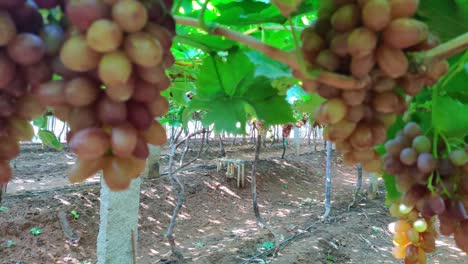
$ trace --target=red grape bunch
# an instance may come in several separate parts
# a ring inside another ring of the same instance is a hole
[[[399,218],[400,228],[395,227],[395,241],[394,256],[401,259],[406,258],[405,263],[422,263],[423,252],[434,252],[436,232],[433,224],[437,217],[440,222],[440,234],[448,236],[454,234],[456,244],[462,250],[468,253],[468,215],[466,211],[468,207],[468,158],[467,147],[458,145],[454,149],[438,138],[434,139],[434,135],[424,134],[420,126],[414,122],[410,122],[396,136],[385,144],[386,153],[384,157],[384,168],[387,173],[394,175],[398,189],[402,194],[400,200],[394,202],[389,210],[392,215]],[[403,222],[407,222],[412,229],[408,228]]]
[[[65,34],[65,39],[54,61],[54,72],[63,78],[44,82],[35,89],[35,95],[46,105],[52,108],[56,116],[69,124],[70,130],[67,140],[71,150],[79,159],[69,172],[69,179],[73,182],[82,182],[102,169],[105,182],[111,190],[122,190],[127,189],[132,179],[138,177],[143,170],[149,153],[148,144],[161,145],[166,142],[166,133],[164,127],[154,119],[165,114],[169,106],[168,101],[159,93],[169,87],[170,81],[164,70],[175,62],[170,50],[175,32],[175,22],[169,12],[173,2],[125,0],[70,0],[66,3],[64,12],[70,25]]]
[[[35,2],[31,0],[0,0],[0,131],[0,184],[6,184],[12,177],[12,171],[9,165],[9,161],[15,158],[19,153],[19,141],[30,141],[35,133],[29,121],[43,114],[46,109],[33,94],[34,88],[41,83],[50,80],[52,76],[51,60],[58,50],[63,32],[60,26],[54,25],[44,25],[42,16],[39,12],[39,8],[54,7],[59,3],[54,1],[39,1]]]
[[[326,100],[316,111],[316,120],[322,124],[326,124],[323,137],[337,144],[337,149],[343,152],[345,161],[351,165],[361,163],[364,169],[370,172],[380,172],[383,163],[373,147],[385,143],[387,128],[394,123],[396,116],[403,113],[406,109],[405,95],[415,95],[421,91],[424,85],[434,84],[447,70],[449,64],[445,61],[435,63],[423,74],[412,74],[406,52],[430,49],[438,45],[438,40],[429,30],[427,24],[412,18],[419,6],[419,0],[323,0],[315,23],[301,32],[302,54],[308,70],[323,70],[353,77],[359,80],[367,80],[369,84],[364,87],[351,87],[344,89],[307,79],[300,73],[295,74],[303,80],[304,89],[310,92],[316,92]]]

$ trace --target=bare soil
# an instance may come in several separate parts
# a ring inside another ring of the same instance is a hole
[[[386,225],[393,220],[384,205],[385,195],[382,185],[377,199],[371,201],[364,193],[360,195],[360,201],[348,211],[356,178],[356,169],[342,165],[340,157],[335,155],[332,164],[332,210],[327,221],[323,222],[318,221],[324,210],[325,152],[304,144],[298,157],[289,149],[285,159],[280,159],[282,150],[279,144],[262,149],[261,160],[258,165],[257,188],[261,214],[283,241],[296,234],[303,233],[298,237],[289,241],[276,257],[260,256],[249,263],[319,263],[400,263],[391,256],[392,239]],[[15,162],[15,177],[9,185],[3,204],[8,209],[0,212],[0,264],[26,263],[96,263],[96,240],[99,222],[99,178],[95,177],[83,184],[71,185],[66,178],[66,170],[75,160],[69,152],[44,149],[39,145],[23,145],[21,154]],[[259,229],[252,208],[249,176],[245,188],[239,190],[234,179],[226,179],[224,171],[217,172],[215,160],[218,156],[217,142],[212,141],[208,151],[203,153],[200,159],[179,173],[186,185],[187,200],[179,216],[175,230],[176,241],[188,263],[212,264],[225,263],[241,263],[259,253],[273,239],[265,229]],[[146,179],[142,185],[141,198],[138,263],[177,263],[171,255],[169,245],[163,236],[175,203],[170,183],[165,176],[154,179]],[[428,263],[466,263],[466,255],[456,248],[451,238],[438,239],[438,251],[429,257]],[[227,157],[247,160],[246,174],[250,173],[254,153],[253,144],[226,145]],[[58,217],[60,210],[68,215],[71,227],[81,238],[76,244],[68,243]],[[166,148],[161,160],[161,171],[165,171],[168,159]],[[32,227],[44,228],[42,234],[35,236],[30,233]],[[77,220],[72,220],[69,214],[74,209],[81,217]],[[188,153],[187,160],[196,155],[196,147]],[[365,176],[363,189],[367,189],[368,181]]]

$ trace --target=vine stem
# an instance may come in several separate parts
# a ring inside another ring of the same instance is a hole
[[[410,63],[412,66],[412,68],[419,72],[424,71],[427,66],[433,63],[450,57],[455,55],[468,49],[468,32],[443,43],[432,49],[411,54],[410,55]]]
[[[296,55],[296,51],[295,50],[288,52],[264,43],[261,41],[255,38],[216,24],[211,24],[208,26],[201,24],[199,19],[179,16],[174,16],[177,24],[199,28],[201,29],[208,28],[208,33],[215,35],[226,37],[226,38],[243,44],[264,54],[269,57],[285,64],[294,70],[301,71],[300,63]],[[359,80],[353,77],[322,70],[313,70],[315,71],[305,74],[313,76],[311,77],[321,83],[329,85],[346,90],[355,90],[363,88],[369,83],[370,79]]]
[[[296,51],[285,51],[267,44],[251,36],[245,35],[239,32],[217,24],[213,23],[208,26],[203,21],[201,24],[199,19],[174,15],[177,24],[204,29],[210,34],[226,37],[226,38],[243,44],[262,53],[271,58],[284,63],[292,69],[298,71],[304,75],[304,77],[308,77],[321,83],[345,90],[356,90],[361,89],[370,83],[370,78],[357,79],[350,76],[322,70],[315,70],[312,72],[303,72],[301,68],[300,62],[296,55]],[[434,62],[448,58],[456,54],[468,49],[468,33],[465,33],[438,46],[432,49],[408,54],[410,63],[412,69],[418,72],[425,72],[428,65]]]
[[[292,68],[298,69],[299,66],[294,53],[287,52],[272,46],[266,44],[255,38],[227,28],[217,25],[211,25],[209,33],[216,35],[223,36],[229,39],[246,45],[265,54],[267,56],[274,59],[282,62],[286,64]],[[198,28],[202,28],[198,19],[186,17],[178,16],[174,16],[177,24],[179,24]]]

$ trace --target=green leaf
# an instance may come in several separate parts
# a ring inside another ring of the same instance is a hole
[[[462,104],[459,100],[452,98],[448,96],[436,96],[433,100],[433,125],[436,130],[443,133],[448,137],[458,137],[462,138],[468,134],[468,104]]]
[[[41,141],[45,146],[49,146],[54,148],[58,150],[62,150],[63,148],[63,146],[59,141],[53,132],[49,131],[49,130],[42,129],[38,131],[38,136]]]
[[[206,52],[215,51],[223,51],[231,49],[233,47],[239,45],[235,42],[227,39],[223,37],[215,36],[206,34],[196,30],[183,28],[178,28],[177,34],[174,38],[174,42],[187,44],[198,48]]]
[[[263,75],[268,77],[274,79],[282,77],[291,77],[291,70],[284,64],[268,57],[261,53],[257,51],[250,50],[245,53],[248,57],[253,64],[254,62],[255,68],[255,76]]]
[[[427,23],[430,29],[435,32],[444,42],[454,37],[467,32],[468,30],[468,4],[462,2],[465,1],[443,0],[424,0],[420,2],[419,10],[417,14],[420,19]]]
[[[186,92],[191,92],[195,91],[195,87],[194,83],[185,81],[180,81],[176,82],[172,82],[171,86],[167,89],[165,91],[161,92],[161,95],[171,100],[175,104],[180,106],[184,106],[190,101],[186,94],[188,93]]]
[[[0,206],[0,212],[7,211],[9,208],[5,206]]]
[[[265,100],[256,102],[252,104],[255,110],[256,114],[256,118],[264,121],[266,125],[284,124],[295,121],[293,117],[293,112],[290,104],[286,101],[284,96],[275,96]]]
[[[47,117],[44,115],[41,116],[36,118],[32,120],[34,126],[38,127],[40,129],[45,129],[47,125]]]
[[[386,173],[384,173],[382,177],[383,178],[386,190],[387,197],[386,202],[386,204],[389,204],[400,197],[402,195],[401,194],[397,189],[396,181],[395,176],[390,175]]]
[[[199,97],[195,97],[184,111],[185,120],[194,112],[198,110],[202,110],[206,111],[206,114],[202,116],[202,121],[205,127],[210,125],[214,125],[214,133],[218,133],[225,131],[237,134],[245,133],[245,124],[247,120],[246,113],[246,105],[248,103],[244,100],[239,98],[234,98],[222,97],[208,102],[200,100]]]
[[[304,113],[308,113],[311,120],[316,118],[315,117],[315,112],[316,110],[320,105],[322,103],[326,100],[325,99],[316,94],[310,94],[302,100],[299,101],[294,104],[294,108],[297,112]]]
[[[230,52],[226,58],[214,55],[207,57],[203,60],[203,64],[200,70],[200,74],[197,80],[197,88],[198,86],[197,94],[207,97],[213,97],[224,93],[229,96],[236,94],[242,95],[246,87],[251,84],[253,78],[254,66],[247,56],[242,51],[238,51],[234,52]]]
[[[40,235],[43,231],[43,229],[42,228],[34,227],[30,229],[30,233],[35,236],[36,236]]]

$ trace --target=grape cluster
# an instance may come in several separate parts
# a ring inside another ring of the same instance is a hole
[[[302,44],[301,49],[308,70],[323,70],[353,77],[369,84],[363,87],[350,87],[346,89],[332,86],[305,78],[300,72],[295,74],[303,80],[304,89],[310,92],[315,92],[327,100],[316,111],[316,120],[322,124],[326,124],[324,131],[325,138],[336,143],[337,149],[343,152],[345,161],[351,165],[362,163],[363,168],[370,172],[379,172],[383,163],[373,147],[384,143],[387,129],[395,120],[396,116],[406,110],[405,96],[418,94],[425,85],[434,83],[449,69],[446,61],[437,62],[430,66],[425,73],[412,74],[406,52],[430,49],[438,45],[438,40],[429,30],[426,24],[412,18],[418,8],[419,0],[323,0],[316,22],[301,33]]]
[[[454,234],[456,244],[462,250],[468,253],[468,215],[465,210],[468,206],[468,158],[467,147],[458,146],[458,148],[453,149],[437,137],[434,141],[434,136],[426,135],[418,124],[411,122],[406,124],[403,130],[385,144],[386,153],[384,157],[384,170],[390,174],[394,175],[398,189],[402,194],[401,199],[393,203],[390,209],[390,214],[401,219],[396,223],[407,222],[419,235],[419,239],[415,234],[413,240],[408,233],[401,235],[402,231],[409,232],[409,228],[401,228],[401,232],[395,229],[395,242],[394,255],[398,258],[409,258],[408,263],[426,263],[424,262],[416,262],[415,251],[413,247],[429,252],[434,251],[436,231],[433,226],[436,216],[440,222],[440,234],[448,236]],[[423,238],[424,244],[418,243]],[[413,246],[409,250],[408,245]]]
[[[169,12],[172,2],[125,0],[69,0],[65,6],[65,13],[69,25],[60,44],[53,64],[54,70],[61,78],[43,82],[32,90],[42,103],[52,108],[55,116],[70,125],[70,131],[67,135],[67,141],[72,152],[77,156],[78,160],[68,173],[71,182],[81,182],[102,169],[105,182],[111,190],[122,190],[127,189],[132,179],[138,177],[143,170],[149,153],[147,144],[160,145],[166,143],[166,133],[164,127],[154,119],[165,114],[169,106],[168,101],[159,93],[169,87],[170,81],[164,71],[175,62],[170,50],[175,32],[175,22]]]
[[[6,184],[12,177],[12,171],[9,165],[9,161],[15,158],[19,153],[19,141],[30,141],[35,133],[29,121],[43,114],[46,109],[33,94],[34,87],[42,82],[50,80],[52,76],[51,60],[53,51],[56,47],[50,40],[50,35],[55,33],[49,26],[44,27],[42,16],[39,12],[39,7],[43,8],[46,1],[38,1],[37,5],[34,1],[13,0],[2,0],[0,4],[0,122],[0,184]]]

